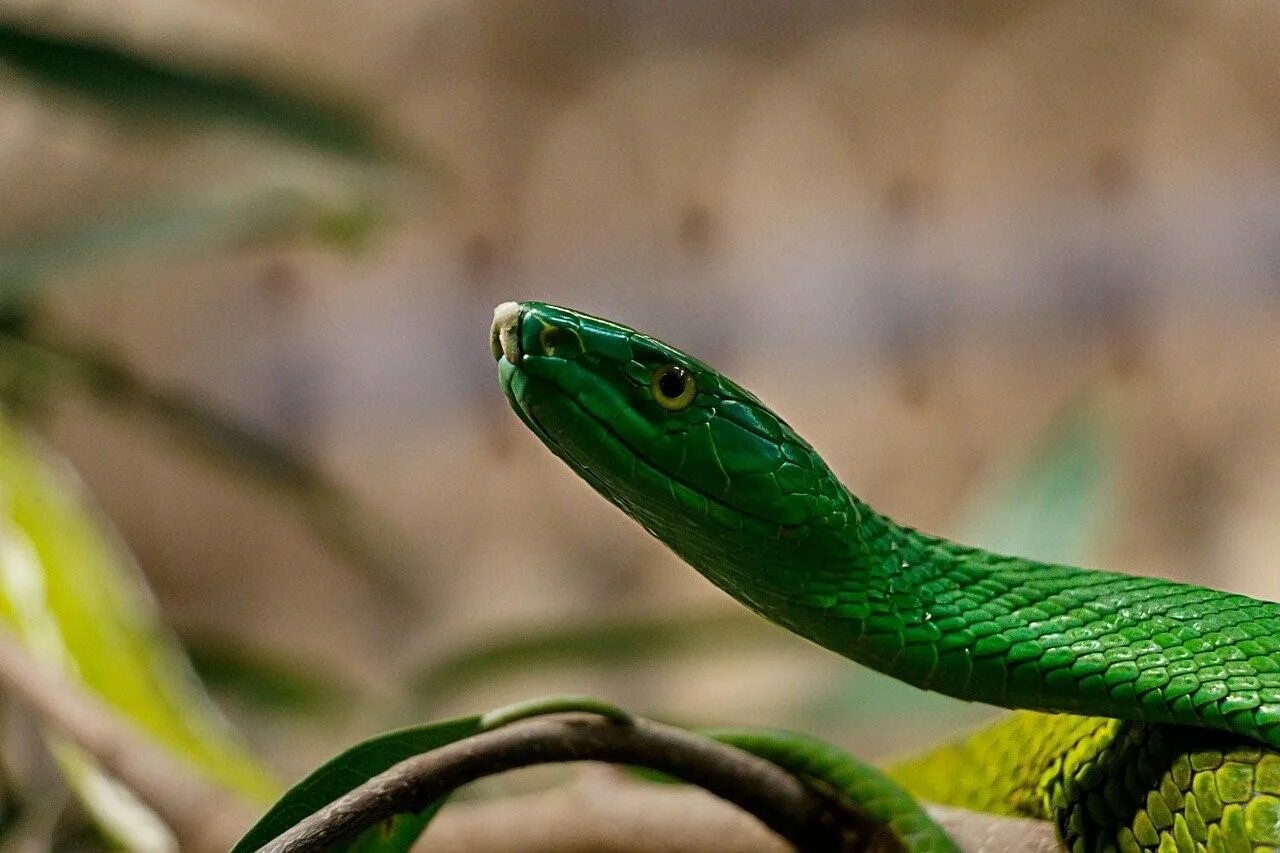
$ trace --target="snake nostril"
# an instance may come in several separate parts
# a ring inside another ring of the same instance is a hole
[[[543,328],[539,335],[539,340],[544,355],[556,355],[558,350],[570,341],[570,333],[560,327],[547,325]]]
[[[499,360],[504,356],[512,365],[519,365],[522,355],[519,337],[519,329],[521,310],[519,303],[513,302],[504,302],[495,308],[491,330],[491,347],[495,360]]]

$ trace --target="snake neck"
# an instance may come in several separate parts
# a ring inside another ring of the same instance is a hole
[[[1031,607],[1037,599],[1071,585],[1082,571],[1004,557],[935,537],[897,523],[846,491],[846,509],[816,534],[810,548],[796,549],[789,564],[775,563],[768,577],[783,579],[781,586],[770,585],[772,609],[761,609],[764,614],[825,647],[882,672],[923,688],[952,684],[949,656],[969,662],[1006,642],[986,639],[994,629],[1017,627],[1044,615]],[[960,683],[965,691],[983,686],[968,671]],[[1038,589],[1034,595],[1010,593],[1028,580]]]
[[[960,698],[1033,708],[1075,710],[1089,707],[1054,698],[1046,702],[1034,672],[1015,672],[1019,643],[1045,636],[1055,620],[1066,630],[1093,619],[1090,637],[1097,637],[1106,625],[1104,609],[1083,587],[1092,587],[1108,595],[1117,591],[1098,582],[1116,578],[1127,594],[1136,594],[1151,581],[1002,556],[925,534],[880,514],[841,485],[823,514],[811,520],[797,536],[744,519],[731,531],[714,536],[676,536],[667,543],[713,582],[762,615],[832,651],[921,688],[939,690]]]
[[[874,510],[830,476],[831,488],[824,488],[821,511],[797,528],[781,528],[742,514],[709,515],[716,524],[694,525],[652,515],[652,509],[609,495],[715,584],[760,614],[829,649],[878,670],[923,687],[933,678],[926,657],[904,651],[938,643],[947,628],[961,627],[970,599],[963,591],[982,593],[982,583],[997,569],[986,553],[909,529]]]

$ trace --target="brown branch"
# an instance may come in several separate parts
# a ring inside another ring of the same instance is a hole
[[[322,849],[349,839],[395,814],[418,812],[460,786],[489,775],[536,764],[578,761],[600,761],[651,768],[686,780],[750,812],[779,835],[805,851],[890,849],[878,827],[848,804],[817,791],[769,761],[684,730],[640,719],[625,723],[577,714],[531,719],[477,735],[399,763],[310,816],[262,848],[266,853],[292,853]]]
[[[254,810],[235,793],[206,781],[95,697],[61,675],[36,663],[8,630],[0,629],[0,689],[32,710],[41,723],[59,732],[90,756],[105,773],[119,780],[172,829],[182,850],[211,851],[228,849],[255,817]]]

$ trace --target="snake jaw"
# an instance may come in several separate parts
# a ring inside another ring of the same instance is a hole
[[[496,361],[504,357],[513,365],[519,365],[522,357],[519,335],[519,325],[521,314],[521,305],[515,302],[505,302],[495,307],[491,330],[491,350]]]

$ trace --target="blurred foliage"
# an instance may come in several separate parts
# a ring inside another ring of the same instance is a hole
[[[354,689],[342,682],[327,668],[305,666],[266,651],[248,648],[243,642],[230,639],[196,638],[186,637],[184,642],[194,668],[205,685],[217,696],[249,705],[259,712],[290,716],[326,714],[336,713],[354,699]]]
[[[9,849],[17,836],[23,832],[24,824],[30,821],[33,812],[38,811],[43,804],[34,801],[34,791],[25,791],[21,789],[21,780],[10,780],[8,771],[0,775],[0,848]]]
[[[1049,420],[1046,428],[1023,458],[1010,457],[1017,465],[1000,472],[973,490],[960,524],[964,540],[990,550],[1051,562],[1079,565],[1087,561],[1099,538],[1110,506],[1117,463],[1110,400],[1104,387],[1098,386],[1083,392]]]
[[[68,470],[49,466],[32,440],[8,421],[0,421],[0,613],[36,658],[81,683],[208,778],[258,800],[269,798],[277,785],[243,747],[200,687],[180,648],[158,616],[137,569],[99,515],[88,504]],[[109,830],[128,832],[131,826],[118,820],[129,798],[72,748],[62,743],[54,748],[72,783]]]
[[[407,687],[420,702],[430,703],[485,681],[521,672],[572,666],[622,667],[637,661],[652,661],[723,649],[727,645],[748,649],[794,639],[786,631],[742,609],[650,616],[623,616],[604,621],[526,628],[489,640],[475,640],[420,667],[409,679]]]
[[[288,448],[186,394],[154,386],[137,375],[126,363],[102,350],[42,337],[28,330],[22,336],[0,333],[0,398],[19,399],[24,406],[37,406],[50,394],[67,386],[83,391],[106,405],[147,416],[187,447],[280,492],[298,509],[313,533],[386,594],[411,606],[413,598],[404,578],[414,562],[407,546],[382,522],[369,516],[349,492],[308,460]]]
[[[81,267],[254,243],[260,244],[304,237],[344,251],[359,248],[382,221],[381,200],[370,179],[350,174],[325,191],[305,185],[254,188],[230,195],[199,190],[167,200],[129,206],[88,222],[76,222],[0,249],[0,394],[17,411],[38,412],[47,395],[69,385],[109,405],[145,414],[188,446],[286,495],[318,537],[389,596],[413,606],[404,577],[414,564],[405,545],[387,526],[365,515],[355,500],[307,459],[186,394],[152,386],[111,354],[70,341],[33,337],[32,298],[56,276]],[[41,82],[69,90],[128,121],[159,121],[190,126],[229,122],[326,152],[377,161],[388,151],[365,115],[331,100],[278,91],[247,78],[200,73],[116,46],[0,22],[0,62]]]
[[[119,543],[87,504],[70,472],[49,464],[32,437],[8,419],[37,420],[52,395],[72,390],[150,420],[193,449],[280,493],[293,503],[320,538],[396,600],[414,606],[403,582],[408,550],[311,462],[186,394],[151,385],[113,355],[70,340],[38,335],[32,319],[42,287],[71,272],[101,269],[104,264],[304,238],[340,250],[359,249],[383,219],[385,187],[375,184],[367,166],[385,164],[397,147],[362,108],[318,91],[276,86],[256,68],[230,72],[228,60],[197,70],[174,55],[162,57],[106,41],[0,21],[0,66],[55,94],[98,109],[137,131],[190,132],[230,126],[329,156],[325,187],[301,181],[241,190],[176,189],[169,199],[119,204],[111,211],[0,247],[0,397],[5,405],[0,427],[0,612],[36,658],[69,674],[213,781],[263,802],[277,793],[276,782],[245,750],[210,702],[179,647],[156,615],[142,578]],[[223,647],[204,649],[203,671],[220,688],[283,712],[311,712],[343,699],[341,689],[271,660]],[[67,779],[113,841],[135,849],[163,848],[165,829],[123,789],[69,744],[51,738],[51,748]]]
[[[275,89],[245,75],[202,73],[111,45],[79,37],[41,32],[9,22],[0,23],[0,62],[29,76],[36,81],[96,103],[134,121],[207,125],[216,123],[236,124],[330,153],[365,158],[384,156],[387,148],[369,118],[353,106],[332,98]]]
[[[136,261],[150,257],[179,255],[248,243],[260,244],[305,237],[342,250],[360,248],[381,221],[374,199],[365,191],[352,186],[329,194],[300,187],[283,187],[276,189],[261,189],[224,197],[208,197],[197,192],[193,198],[172,199],[115,211],[86,223],[77,222],[20,243],[0,247],[0,297],[13,298],[52,281],[54,277],[87,265],[98,269],[114,261]]]

